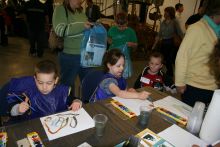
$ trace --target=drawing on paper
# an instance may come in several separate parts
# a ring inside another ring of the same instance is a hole
[[[86,112],[84,108],[82,108],[76,111],[68,111],[55,114],[39,118],[47,135],[49,140],[53,140],[61,137],[79,132],[90,128],[94,127],[94,122],[90,115]]]
[[[62,114],[58,114],[51,116],[46,117],[44,120],[45,125],[47,129],[50,134],[54,134],[56,133],[65,127],[68,126],[72,128],[75,128],[77,125],[77,120],[76,116],[80,115],[78,114],[69,113],[66,113]]]

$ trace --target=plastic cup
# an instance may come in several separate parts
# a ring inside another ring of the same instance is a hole
[[[141,126],[147,126],[149,121],[150,116],[152,112],[152,110],[153,108],[147,105],[141,105],[140,108],[139,123]]]
[[[104,135],[105,128],[108,118],[106,115],[102,114],[96,114],[93,118],[95,124],[96,136],[98,136],[99,137]]]

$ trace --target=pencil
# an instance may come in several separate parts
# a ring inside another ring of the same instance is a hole
[[[19,96],[14,93],[12,93],[16,98],[23,102],[25,101],[19,97]],[[32,107],[30,105],[26,105],[29,106],[30,109],[36,112],[36,110]]]

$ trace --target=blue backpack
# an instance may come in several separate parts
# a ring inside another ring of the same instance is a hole
[[[102,64],[102,59],[106,50],[107,46],[107,32],[103,25],[99,23],[95,23],[93,27],[84,31],[84,37],[82,41],[81,48],[81,58],[80,62],[82,67],[94,67],[101,66]]]

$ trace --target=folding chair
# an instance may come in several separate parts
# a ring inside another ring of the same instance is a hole
[[[91,72],[86,75],[82,81],[81,86],[81,99],[83,103],[88,103],[91,97],[94,93],[98,85],[101,81],[104,74],[104,72],[100,70],[95,70]]]

